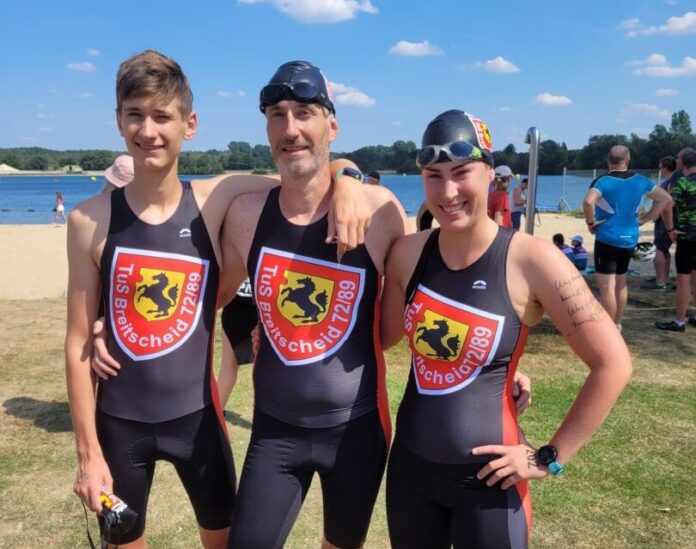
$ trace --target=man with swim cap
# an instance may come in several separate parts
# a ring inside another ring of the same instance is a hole
[[[615,322],[617,329],[622,330],[622,319],[628,298],[626,275],[631,257],[638,240],[639,226],[650,221],[655,221],[661,214],[666,225],[672,228],[671,198],[667,192],[640,174],[629,171],[630,155],[629,149],[622,145],[615,145],[609,151],[606,162],[610,172],[598,177],[592,183],[583,201],[583,210],[588,228],[595,236],[594,261],[601,303]],[[643,196],[653,200],[651,209],[639,218],[636,217]]]
[[[630,376],[631,362],[627,347],[610,320],[576,269],[550,242],[500,226],[487,215],[488,185],[493,176],[492,144],[486,123],[469,113],[453,109],[440,114],[427,125],[417,157],[427,203],[440,228],[405,236],[394,244],[387,265],[382,310],[383,344],[388,348],[406,335],[411,352],[409,380],[398,412],[396,433],[387,474],[387,513],[391,547],[397,549],[528,548],[532,514],[527,481],[562,473],[563,466],[598,429]],[[589,367],[589,375],[568,414],[546,444],[535,450],[527,441],[519,427],[513,399],[514,375],[531,328],[547,314],[574,352]]]
[[[376,312],[386,254],[392,242],[405,232],[405,215],[391,192],[382,186],[363,185],[373,216],[364,244],[336,259],[336,250],[323,244],[321,236],[326,226],[326,207],[333,190],[328,169],[330,145],[339,131],[329,84],[319,69],[307,61],[292,61],[281,66],[260,93],[260,110],[264,113],[270,146],[282,182],[277,190],[240,196],[231,206],[222,235],[226,261],[223,270],[228,287],[235,287],[248,273],[263,330],[254,368],[255,406],[251,439],[241,479],[229,542],[231,548],[282,547],[300,510],[315,472],[320,475],[324,502],[324,547],[358,547],[363,544],[383,472],[390,435],[383,362]],[[347,174],[363,179],[359,171],[352,169]]]

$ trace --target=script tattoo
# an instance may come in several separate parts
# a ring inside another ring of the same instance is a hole
[[[561,303],[566,303],[567,311],[568,315],[571,319],[572,328],[576,330],[584,324],[590,323],[599,319],[602,312],[601,306],[589,289],[584,283],[578,284],[575,283],[583,277],[578,273],[564,279],[556,280],[554,286],[559,295]]]
[[[538,468],[538,463],[535,451],[531,449],[527,449],[526,452],[527,455],[528,469]]]

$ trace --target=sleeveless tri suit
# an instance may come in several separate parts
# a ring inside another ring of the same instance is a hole
[[[285,219],[279,205],[279,187],[270,191],[260,217],[248,257],[248,270],[262,328],[261,341],[254,367],[255,409],[251,439],[241,478],[228,547],[281,547],[298,513],[315,472],[321,477],[324,506],[324,532],[330,542],[340,547],[357,547],[363,543],[384,469],[390,427],[384,384],[383,358],[379,341],[378,308],[381,278],[364,245],[344,255],[340,264],[336,261],[336,245],[326,245],[327,216],[307,226],[294,225]]]
[[[527,547],[531,508],[526,482],[504,491],[497,486],[489,488],[475,475],[493,456],[472,456],[471,448],[491,444],[519,444],[516,411],[511,391],[514,373],[525,344],[528,328],[521,324],[508,295],[505,267],[509,243],[514,232],[501,228],[487,251],[469,267],[454,272],[445,265],[438,246],[439,229],[434,230],[426,242],[407,289],[404,327],[412,353],[412,365],[405,394],[398,413],[396,434],[387,475],[387,505],[390,536],[394,548]]]
[[[174,214],[159,226],[142,222],[128,206],[123,188],[111,193],[111,218],[101,262],[102,292],[107,323],[109,352],[123,366],[117,376],[99,383],[97,402],[97,430],[104,454],[114,479],[114,492],[138,513],[138,521],[132,531],[110,542],[127,543],[143,534],[148,495],[156,460],[164,459],[173,463],[191,499],[199,524],[208,530],[228,527],[234,502],[235,473],[224,421],[219,404],[212,369],[212,344],[219,269],[210,238],[189,183],[183,182],[181,200]]]

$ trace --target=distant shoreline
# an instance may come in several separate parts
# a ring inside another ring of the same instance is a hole
[[[73,172],[53,171],[36,171],[23,170],[19,171],[5,172],[0,171],[0,177],[11,177],[34,176],[56,176],[67,177],[104,176],[104,170],[88,171],[84,171],[77,173]],[[214,175],[247,175],[252,173],[252,170],[227,170],[220,174],[211,174]],[[184,174],[187,175],[212,175],[210,174]],[[278,172],[268,171],[268,174],[273,174]]]

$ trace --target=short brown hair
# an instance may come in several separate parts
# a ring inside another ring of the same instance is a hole
[[[116,95],[118,112],[120,111],[124,100],[146,96],[150,96],[164,100],[178,99],[181,116],[186,116],[192,112],[193,106],[193,95],[187,78],[178,63],[155,50],[149,49],[127,59],[121,64],[117,73]]]
[[[674,172],[677,168],[676,159],[672,156],[666,156],[660,160],[659,165],[660,168],[664,168],[670,171],[670,172]]]

